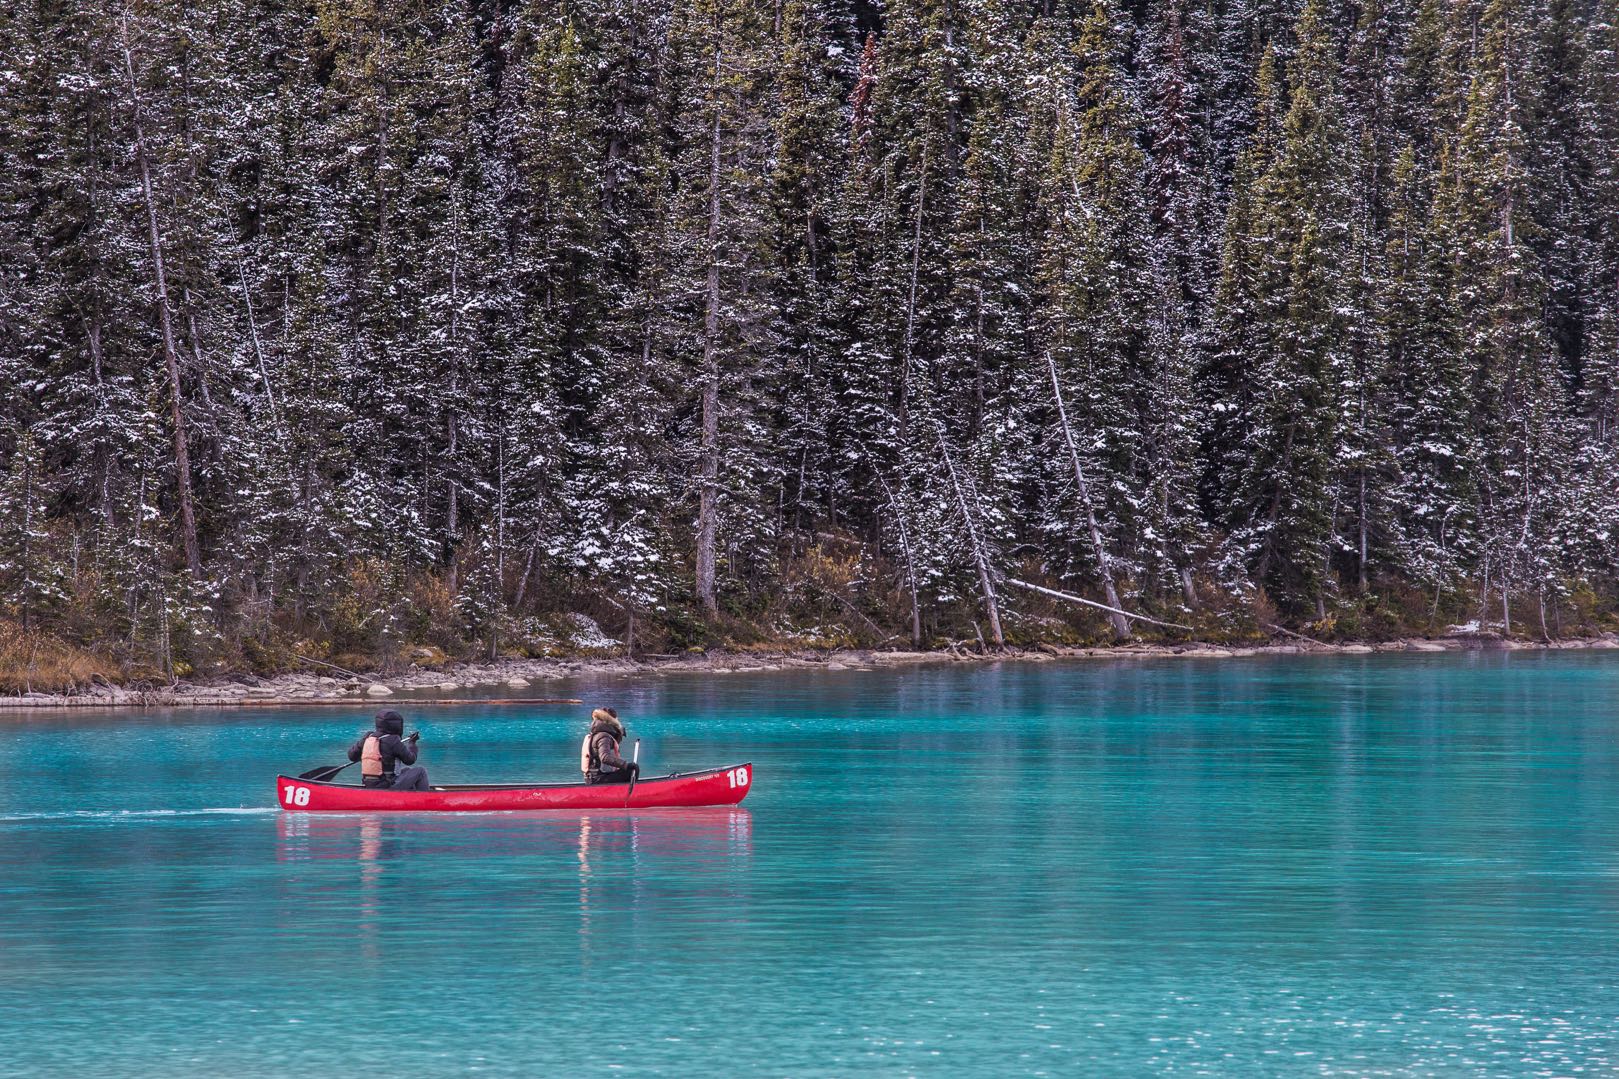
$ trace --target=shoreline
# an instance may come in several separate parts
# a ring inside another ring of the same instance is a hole
[[[756,673],[789,670],[872,670],[910,666],[1053,661],[1063,659],[1213,659],[1263,656],[1500,651],[1619,650],[1619,635],[1522,642],[1485,632],[1431,638],[1407,638],[1378,643],[1270,642],[1256,645],[1170,644],[1128,644],[1096,647],[1040,646],[984,654],[963,651],[785,650],[774,652],[714,652],[672,657],[592,657],[500,660],[480,663],[461,663],[444,670],[414,668],[398,672],[356,672],[356,677],[291,673],[264,678],[247,676],[149,689],[104,685],[76,694],[35,694],[0,697],[0,712],[85,708],[249,707],[305,704],[356,707],[379,706],[397,697],[402,705],[427,703],[415,694],[445,694],[485,689],[498,692],[455,699],[475,704],[480,699],[528,699],[528,688],[583,676]]]

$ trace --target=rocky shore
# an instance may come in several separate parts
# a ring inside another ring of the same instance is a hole
[[[266,706],[316,703],[362,705],[397,698],[403,703],[451,695],[468,699],[549,697],[557,682],[584,677],[643,675],[756,673],[795,669],[866,670],[925,664],[1032,662],[1084,659],[1215,659],[1248,656],[1373,654],[1387,652],[1432,653],[1472,650],[1619,650],[1619,635],[1542,641],[1516,640],[1485,632],[1379,642],[1335,644],[1302,639],[1245,646],[1221,646],[1195,643],[1141,644],[1083,648],[1049,645],[984,654],[972,651],[873,651],[863,650],[696,653],[682,656],[584,657],[565,659],[508,659],[448,667],[371,673],[338,671],[284,674],[265,678],[246,675],[211,681],[159,687],[100,685],[73,696],[43,693],[0,697],[0,710],[102,707]]]

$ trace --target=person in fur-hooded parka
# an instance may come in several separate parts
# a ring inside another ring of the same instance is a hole
[[[614,708],[600,708],[592,712],[590,729],[581,748],[581,769],[589,783],[628,783],[633,775],[638,772],[638,765],[622,758],[619,748],[626,736],[626,731]]]

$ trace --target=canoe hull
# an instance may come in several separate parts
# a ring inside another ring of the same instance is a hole
[[[360,812],[405,811],[471,812],[661,808],[738,805],[753,787],[751,763],[706,771],[650,778],[637,782],[632,795],[625,784],[507,786],[436,788],[425,791],[403,791],[314,782],[285,776],[277,777],[277,802],[283,810],[294,812]]]

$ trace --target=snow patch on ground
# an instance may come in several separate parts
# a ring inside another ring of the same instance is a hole
[[[570,634],[572,645],[582,649],[606,649],[620,646],[621,642],[606,635],[597,622],[586,614],[574,612],[567,615],[566,620],[571,626]]]

